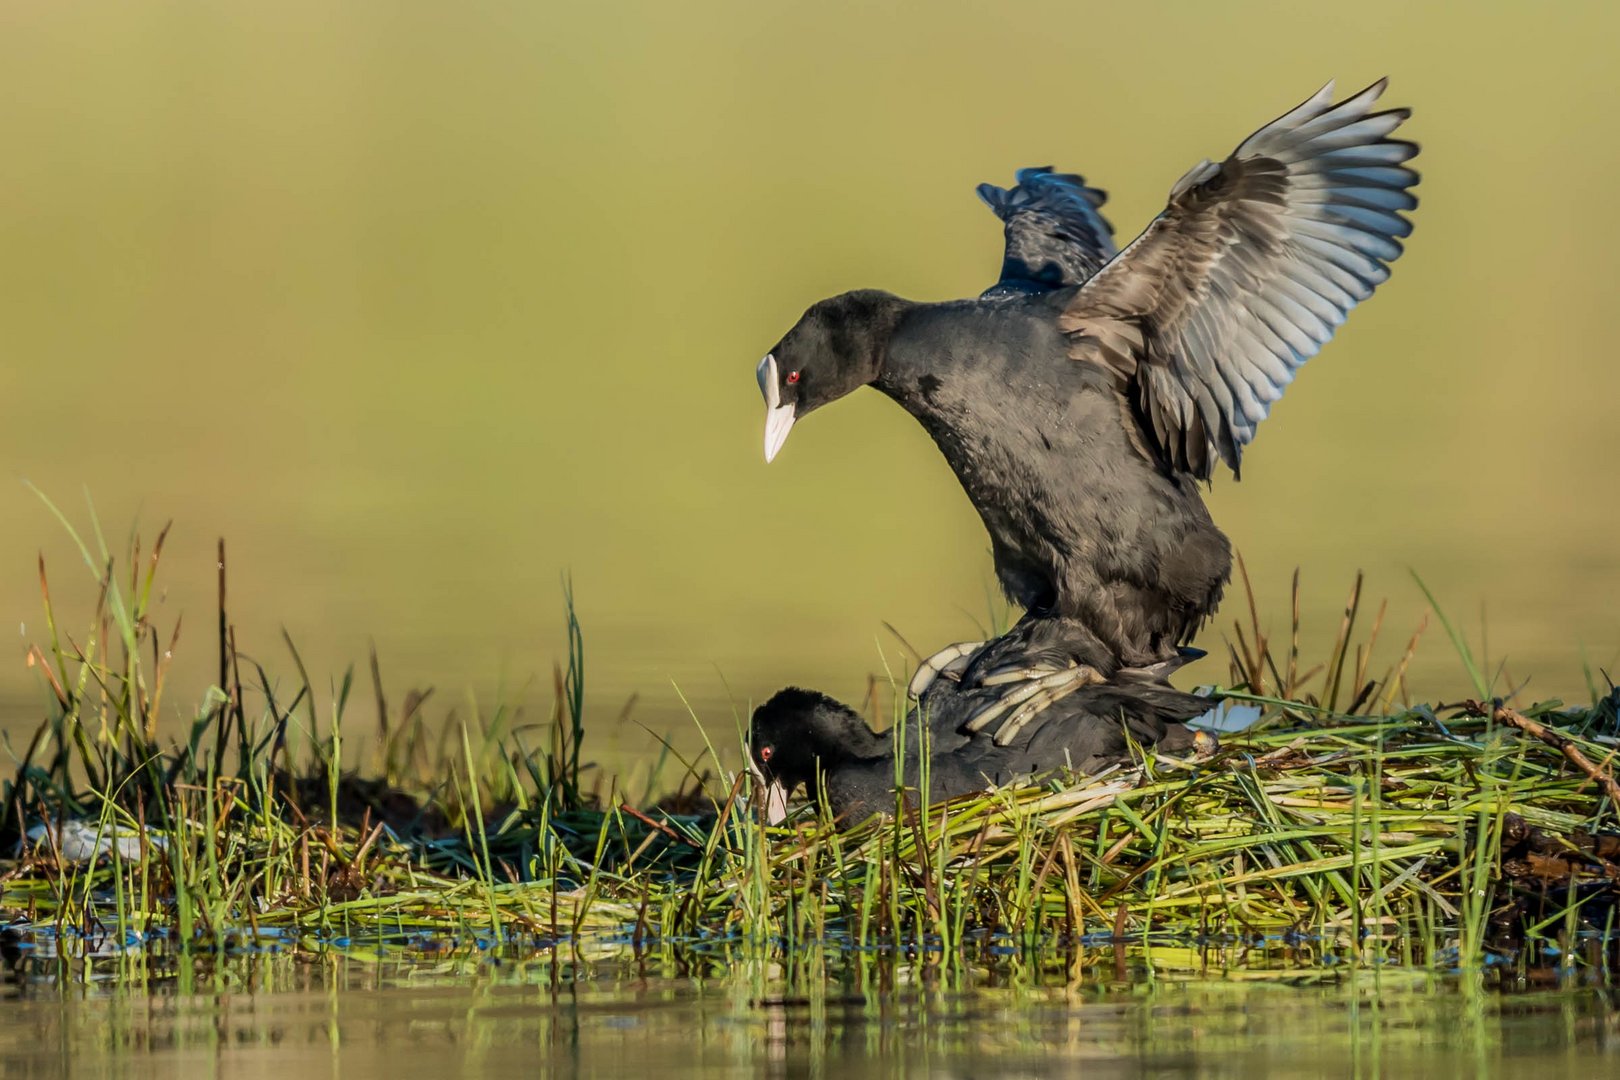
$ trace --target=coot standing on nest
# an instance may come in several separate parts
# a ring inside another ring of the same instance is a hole
[[[1007,595],[1027,612],[1011,633],[967,656],[966,686],[1005,678],[1046,680],[1044,694],[1135,671],[1161,675],[1181,661],[1180,649],[1215,609],[1230,573],[1230,544],[1211,520],[1197,489],[1222,462],[1237,474],[1243,449],[1297,370],[1386,276],[1411,228],[1414,144],[1390,138],[1408,110],[1374,111],[1382,81],[1335,105],[1331,85],[1251,136],[1222,163],[1200,162],[1173,187],[1168,206],[1133,243],[1115,255],[1108,226],[1097,213],[1102,194],[1046,170],[1025,171],[1014,191],[984,193],[1008,226],[1004,280],[979,299],[924,305],[880,291],[853,291],[815,304],[760,363],[757,375],[767,406],[765,455],[774,458],[798,418],[865,385],[875,386],[922,422],[955,472],[989,532],[997,575]]]
[[[1209,710],[1212,702],[1162,685],[1092,685],[1064,697],[1003,745],[988,733],[967,732],[965,722],[1001,691],[965,688],[948,680],[937,681],[910,715],[904,750],[904,783],[913,790],[921,784],[922,722],[927,725],[929,795],[935,801],[1066,769],[1085,774],[1129,759],[1133,743],[1183,754],[1197,748],[1200,739],[1183,723]],[[760,780],[767,820],[774,824],[784,818],[789,795],[804,784],[812,801],[824,796],[834,816],[847,825],[895,807],[895,731],[874,733],[853,709],[819,692],[790,688],[780,691],[753,713],[749,738],[750,761]]]

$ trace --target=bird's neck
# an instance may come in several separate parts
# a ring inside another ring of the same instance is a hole
[[[853,366],[861,378],[861,384],[880,385],[890,360],[891,343],[907,312],[918,305],[894,295],[874,290],[850,294],[861,298],[859,315],[850,322],[848,355],[852,354]]]
[[[897,311],[884,337],[880,363],[870,384],[924,423],[948,404],[939,392],[946,389],[940,375],[951,367],[948,349],[941,346],[961,342],[963,335],[977,332],[972,322],[961,322],[954,317],[965,306],[961,302],[927,303],[903,302],[905,307]]]
[[[863,724],[859,737],[852,747],[852,756],[860,760],[869,760],[884,757],[893,751],[893,731],[873,732]]]
[[[893,750],[893,731],[874,732],[859,715],[846,707],[840,712],[835,730],[829,733],[824,731],[818,740],[817,755],[826,769],[843,762],[862,761],[885,757]]]

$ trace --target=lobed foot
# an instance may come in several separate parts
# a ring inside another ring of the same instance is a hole
[[[1106,681],[1093,669],[1081,666],[1065,673],[1071,676],[1068,680],[1042,690],[1028,699],[1013,712],[1000,727],[992,739],[997,746],[1008,746],[1028,724],[1043,711],[1058,701],[1085,687]]]
[[[908,684],[907,693],[913,699],[920,699],[929,686],[940,676],[958,678],[962,670],[966,668],[971,656],[986,643],[980,642],[961,642],[950,645],[932,655],[922,662]]]
[[[1012,714],[997,732],[994,742],[1005,746],[1029,720],[1054,701],[1076,689],[1105,680],[1095,669],[1082,665],[1072,665],[1058,670],[1047,669],[1042,673],[1024,674],[1022,685],[1010,690],[970,718],[964,726],[968,732],[979,732],[999,718]],[[1056,696],[1047,696],[1056,691]]]
[[[991,687],[1041,679],[1053,675],[1075,670],[1078,665],[1071,663],[1065,667],[1055,668],[1050,665],[1034,665],[999,671],[981,679],[979,685],[985,687]]]

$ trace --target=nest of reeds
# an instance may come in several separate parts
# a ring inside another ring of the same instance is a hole
[[[1359,578],[1326,662],[1300,664],[1298,583],[1289,645],[1280,657],[1254,613],[1233,628],[1231,698],[1259,706],[1260,722],[1224,736],[1214,757],[1182,760],[1145,750],[1134,766],[920,806],[898,792],[895,814],[844,829],[809,806],[786,828],[765,828],[750,808],[749,780],[721,752],[677,781],[678,797],[629,803],[614,784],[584,782],[584,640],[567,596],[569,659],[556,667],[555,705],[546,723],[527,729],[506,710],[428,725],[423,692],[390,710],[375,656],[370,664],[379,731],[370,759],[345,758],[343,711],[351,700],[352,672],[323,717],[298,654],[290,693],[240,651],[226,610],[224,545],[220,545],[219,684],[205,696],[184,739],[162,743],[157,725],[176,629],[161,635],[149,613],[163,535],[144,558],[135,539],[126,578],[105,550],[84,549],[100,595],[88,633],[61,633],[42,566],[48,640],[28,653],[49,690],[47,714],[0,793],[13,859],[0,866],[0,906],[20,922],[11,937],[42,926],[84,950],[228,942],[271,932],[302,946],[434,936],[547,946],[651,947],[730,940],[786,954],[814,943],[962,955],[970,943],[1009,938],[1032,946],[1149,945],[1161,964],[1189,963],[1198,950],[1284,947],[1299,959],[1366,958],[1415,964],[1476,964],[1489,955],[1555,955],[1605,963],[1614,950],[1620,859],[1614,767],[1620,698],[1611,687],[1584,709],[1497,701],[1445,616],[1479,699],[1436,708],[1409,704],[1403,676],[1422,627],[1396,662],[1375,677],[1371,661],[1384,610],[1358,641]]]

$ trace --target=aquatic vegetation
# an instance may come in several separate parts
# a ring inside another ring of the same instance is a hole
[[[1258,705],[1261,718],[1204,759],[1144,751],[1135,765],[1072,781],[990,791],[938,805],[902,797],[894,814],[842,829],[811,805],[777,828],[761,823],[734,738],[715,740],[662,802],[585,773],[585,641],[568,592],[569,658],[555,670],[555,704],[538,734],[506,709],[430,724],[421,693],[390,709],[376,657],[370,667],[376,721],[364,725],[352,669],[322,697],[288,641],[295,679],[280,683],[238,646],[227,606],[225,547],[220,546],[219,682],[204,695],[183,738],[165,744],[157,732],[177,630],[154,625],[151,603],[166,532],[115,560],[96,531],[81,547],[98,594],[93,623],[80,635],[59,626],[44,565],[45,640],[27,654],[49,688],[45,716],[2,784],[0,907],[10,922],[0,950],[38,963],[214,950],[413,948],[434,942],[575,956],[724,947],[790,965],[826,952],[875,950],[949,968],[1016,953],[1042,963],[1085,949],[1170,972],[1372,965],[1519,970],[1551,964],[1605,974],[1616,960],[1620,859],[1612,796],[1620,697],[1611,686],[1583,708],[1479,700],[1440,706],[1397,704],[1416,635],[1383,677],[1370,676],[1382,611],[1365,640],[1357,640],[1358,580],[1331,655],[1319,666],[1299,662],[1297,609],[1289,649],[1278,657],[1253,611],[1233,629],[1231,699]]]

